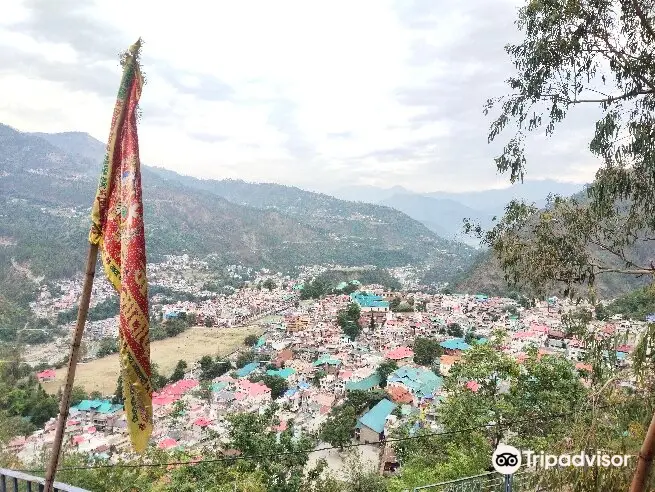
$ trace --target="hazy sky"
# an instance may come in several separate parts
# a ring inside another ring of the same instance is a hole
[[[417,191],[458,191],[495,187],[506,179],[497,177],[492,159],[499,147],[487,145],[486,133],[490,120],[481,114],[484,100],[507,92],[502,82],[513,72],[502,46],[520,37],[513,24],[519,0],[347,0],[203,1],[51,0],[13,0],[2,7],[0,23],[0,121],[23,131],[86,131],[102,141],[106,139],[120,74],[117,54],[142,36],[145,42],[142,63],[148,81],[142,95],[141,152],[143,162],[201,177],[270,181],[319,189],[355,184],[387,186],[399,184]],[[593,126],[593,110],[570,119],[551,140],[537,134],[530,142],[528,177],[583,183],[590,180],[598,166],[587,149]]]

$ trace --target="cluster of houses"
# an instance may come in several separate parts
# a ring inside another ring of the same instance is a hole
[[[573,361],[581,369],[588,368],[583,362],[585,351],[584,341],[565,335],[561,316],[573,307],[568,302],[553,298],[526,310],[510,299],[467,295],[402,294],[415,304],[419,303],[425,308],[415,312],[392,312],[389,302],[399,293],[388,293],[380,286],[368,286],[349,295],[332,295],[319,300],[297,302],[297,292],[290,286],[271,290],[243,289],[228,298],[217,297],[206,304],[177,304],[164,312],[194,311],[197,316],[214,316],[218,325],[258,312],[279,312],[280,316],[267,324],[267,331],[251,349],[255,355],[254,360],[204,384],[198,380],[200,368],[193,366],[182,380],[165,387],[153,395],[155,423],[152,444],[163,449],[181,447],[193,449],[212,441],[227,454],[234,452],[225,446],[228,429],[227,416],[239,412],[262,412],[274,399],[278,405],[278,424],[271,430],[281,432],[292,419],[298,432],[318,430],[335,406],[343,402],[348,392],[380,390],[382,382],[377,369],[384,361],[394,361],[398,367],[386,379],[386,397],[358,418],[352,438],[377,447],[393,427],[412,418],[438,429],[436,416],[439,403],[448,396],[443,393],[444,378],[474,344],[486,343],[498,327],[507,329],[508,339],[503,350],[521,363],[530,347],[536,346],[540,354],[555,354]],[[107,401],[84,401],[73,407],[66,429],[68,445],[86,453],[114,458],[129,452],[123,408]],[[613,320],[593,323],[599,334],[625,334],[625,343],[617,348],[617,359],[626,361],[635,344],[635,334],[643,327],[638,323]],[[54,422],[50,422],[38,433],[14,441],[11,448],[27,461],[52,442]],[[417,337],[430,337],[440,344],[443,354],[428,367],[414,363],[413,343]],[[362,331],[355,341],[348,338],[337,323],[338,312],[353,302],[359,306]],[[270,388],[252,376],[276,376],[286,381],[286,390],[275,399]],[[388,447],[380,446],[380,471],[392,470],[398,465]],[[449,335],[449,327],[459,326],[459,336]],[[472,381],[469,387],[474,393],[478,387]],[[45,371],[38,376],[45,380],[49,373]]]

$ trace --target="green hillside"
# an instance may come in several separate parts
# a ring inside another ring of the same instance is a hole
[[[402,213],[387,207],[343,201],[328,196],[281,185],[246,183],[242,181],[205,181],[143,167],[143,179],[148,259],[154,262],[164,254],[216,255],[220,263],[282,269],[309,264],[373,265],[383,267],[411,264],[434,265],[444,275],[454,275],[464,270],[470,262],[471,249],[464,245],[442,239],[421,224]],[[85,259],[90,208],[94,197],[104,144],[83,133],[49,134],[26,134],[0,124],[0,293],[8,302],[6,283],[16,276],[16,264],[25,272],[47,279],[70,277],[81,271]],[[23,291],[37,288],[36,282],[22,283],[18,294],[10,300],[24,306]]]

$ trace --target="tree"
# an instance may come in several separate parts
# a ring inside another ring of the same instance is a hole
[[[256,354],[252,351],[248,351],[246,352],[241,352],[238,356],[235,364],[237,368],[241,368],[250,363],[256,360],[257,358]]]
[[[583,198],[553,198],[546,211],[515,201],[509,203],[505,215],[492,230],[479,235],[485,244],[493,248],[508,281],[542,294],[558,284],[566,295],[580,295],[580,285],[593,286],[598,278],[609,274],[652,275],[655,270],[647,261],[641,261],[634,248],[650,238],[655,227],[655,203],[652,199],[655,185],[648,177],[654,173],[655,161],[652,151],[655,135],[650,131],[655,121],[655,63],[651,54],[655,37],[650,0],[605,0],[583,1],[553,0],[544,2],[530,2],[520,10],[517,23],[525,38],[520,44],[505,47],[518,72],[508,80],[510,95],[489,100],[485,108],[487,114],[500,105],[500,113],[490,126],[489,140],[494,141],[511,124],[516,129],[495,161],[499,172],[509,173],[511,182],[522,180],[526,169],[525,141],[528,131],[544,131],[550,136],[569,113],[589,104],[600,108],[602,115],[590,133],[590,150],[604,162]],[[466,226],[469,231],[482,229]]]
[[[187,403],[182,399],[174,401],[170,416],[173,421],[175,426],[178,423],[180,418],[186,413],[187,409]]]
[[[265,490],[272,492],[299,492],[310,489],[304,479],[304,469],[309,457],[309,453],[315,446],[316,440],[307,435],[294,436],[296,432],[293,421],[289,421],[287,429],[279,433],[270,431],[271,427],[279,423],[278,419],[274,416],[278,406],[274,405],[261,414],[255,413],[242,413],[229,416],[229,439],[228,446],[239,451],[245,456],[261,456],[256,460],[240,461],[239,470],[250,472],[259,471],[266,486]]]
[[[440,409],[441,418],[446,430],[453,430],[457,428],[483,426],[512,420],[515,415],[508,393],[501,391],[501,384],[506,383],[519,375],[518,365],[514,359],[500,351],[498,346],[491,343],[475,346],[464,354],[461,362],[452,368],[444,386],[449,396]],[[502,439],[505,431],[501,426],[494,426],[483,430],[493,450]],[[480,386],[475,393],[464,385],[470,381],[474,381]]]
[[[159,366],[155,363],[151,363],[151,381],[154,391],[158,391],[164,387],[167,383],[167,378],[159,373]]]
[[[254,346],[257,342],[259,338],[257,335],[251,334],[247,336],[246,336],[244,340],[244,344],[245,346],[250,347]]]
[[[99,347],[96,355],[100,358],[118,352],[118,340],[112,336],[107,338],[103,338],[100,342]]]
[[[417,337],[414,342],[413,348],[414,356],[413,360],[417,364],[424,366],[431,366],[437,357],[441,355],[443,351],[437,340],[431,338]]]
[[[199,363],[201,371],[200,378],[201,381],[209,381],[224,374],[230,370],[232,364],[228,361],[219,359],[214,360],[211,356],[207,355],[200,359]]]
[[[74,386],[71,391],[70,401],[70,405],[72,406],[76,405],[82,401],[89,399],[89,397],[85,390],[79,386]]]
[[[458,337],[462,337],[463,335],[463,330],[459,324],[454,322],[447,325],[447,333],[449,336]]]
[[[350,303],[346,309],[339,310],[337,317],[337,322],[344,332],[351,340],[355,340],[361,331],[360,321],[361,310],[358,304],[354,303]]]
[[[385,360],[376,368],[376,372],[379,376],[381,381],[379,386],[382,388],[386,387],[387,381],[388,376],[398,369],[398,366],[396,362],[392,360]]]
[[[169,379],[169,383],[173,383],[178,381],[184,378],[186,370],[188,366],[185,360],[179,360],[174,370]]]
[[[543,449],[545,443],[565,439],[569,423],[564,419],[551,417],[578,411],[588,394],[580,381],[580,376],[570,361],[552,356],[538,357],[537,348],[529,349],[527,359],[520,368],[515,360],[500,350],[501,339],[496,338],[487,344],[475,345],[463,355],[462,362],[452,368],[444,387],[449,396],[440,408],[440,416],[447,431],[466,425],[470,427],[494,425],[481,429],[492,449],[511,434],[513,442],[521,447],[537,450]],[[475,390],[469,387],[468,382],[476,382]]]
[[[119,374],[118,378],[117,379],[116,389],[113,396],[112,401],[112,403],[117,404],[123,404],[124,402],[123,391],[122,374]]]
[[[264,282],[262,286],[270,291],[271,291],[277,287],[277,285],[273,279],[269,278],[267,278]]]
[[[351,442],[353,434],[357,421],[357,414],[355,408],[350,405],[346,405],[334,410],[331,416],[325,421],[321,427],[319,434],[321,440],[328,443],[333,446],[337,446],[341,449],[347,444]]]

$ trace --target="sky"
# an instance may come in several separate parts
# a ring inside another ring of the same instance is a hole
[[[514,71],[504,45],[522,39],[514,24],[520,0],[374,0],[178,1],[138,2],[123,0],[13,0],[2,7],[0,33],[0,122],[22,131],[56,132],[81,130],[105,142],[120,78],[119,53],[143,37],[142,65],[147,81],[141,100],[140,144],[142,162],[202,178],[228,178],[295,185],[320,192],[358,184],[389,188],[398,184],[416,192],[481,190],[509,186],[509,176],[498,176],[493,160],[504,141],[488,145],[487,135],[491,117],[482,115],[485,100],[508,93],[504,82]],[[591,111],[570,115],[552,138],[539,133],[529,139],[527,179],[548,179],[576,183],[589,183],[599,165],[587,149],[595,118]]]

